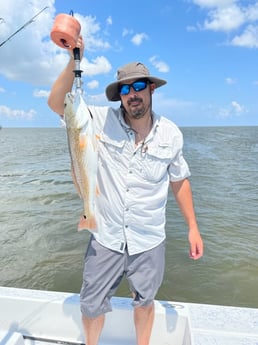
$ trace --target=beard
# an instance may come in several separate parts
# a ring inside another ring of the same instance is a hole
[[[146,105],[143,102],[142,98],[136,97],[132,98],[130,98],[127,102],[127,106],[125,107],[124,108],[129,117],[130,119],[130,117],[134,119],[139,119],[143,117],[145,117],[144,116],[150,108],[150,103]],[[138,104],[135,104],[136,103]]]

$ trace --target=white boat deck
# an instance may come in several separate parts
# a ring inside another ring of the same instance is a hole
[[[81,318],[79,306],[79,295],[76,294],[42,291],[0,287],[0,345],[49,345],[58,344],[71,345],[84,343],[81,325]],[[258,309],[252,308],[242,308],[200,304],[185,303],[162,301],[155,301],[155,321],[150,345],[258,345]],[[132,313],[131,300],[127,298],[112,298],[113,312],[107,314],[106,322],[99,345],[136,345]]]

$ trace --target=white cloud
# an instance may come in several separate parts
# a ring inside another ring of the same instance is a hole
[[[234,37],[231,42],[233,44],[231,45],[246,47],[254,48],[258,48],[258,26],[250,25],[241,33],[241,34]]]
[[[30,111],[26,111],[18,109],[12,109],[6,106],[2,105],[0,105],[0,116],[10,118],[17,118],[29,120],[33,119],[36,114],[36,111],[33,109],[28,110]]]
[[[154,56],[149,59],[149,60],[152,64],[158,71],[162,73],[165,73],[169,72],[170,68],[169,68],[168,64],[163,61],[159,61],[157,58],[157,56]]]
[[[258,32],[258,1],[255,1],[246,5],[246,3],[235,0],[193,0],[193,3],[201,7],[205,11],[206,9],[206,17],[202,24],[196,23],[195,30],[200,29],[224,32],[228,34],[227,39],[230,44],[237,46],[254,48],[258,48],[258,40],[257,36]],[[188,31],[193,31],[193,27],[187,27]],[[229,34],[233,35],[230,38]]]
[[[239,104],[238,102],[234,101],[232,101],[231,104],[232,109],[233,109],[236,114],[240,114],[240,113],[244,112],[244,107]]]
[[[258,20],[258,2],[257,2],[253,4],[250,4],[250,5],[246,7],[245,12],[247,21],[252,22],[253,22]]]
[[[100,83],[96,80],[93,80],[87,83],[87,87],[90,89],[94,89],[98,88],[99,84]]]
[[[143,43],[144,40],[148,40],[149,38],[149,36],[145,33],[138,33],[134,34],[134,30],[130,29],[124,28],[122,33],[122,37],[131,36],[132,36],[131,41],[134,45],[139,46]]]
[[[104,40],[100,37],[101,33],[101,25],[97,22],[95,17],[91,16],[83,16],[80,14],[75,13],[74,15],[76,19],[77,18],[81,25],[81,33],[83,37],[88,51],[94,52],[100,50],[106,50],[110,48],[111,47],[109,42],[105,40]]]
[[[112,67],[109,61],[103,56],[99,56],[91,61],[91,62],[85,58],[84,57],[81,63],[81,68],[84,72],[83,75],[92,76],[100,74],[107,73],[112,69]]]
[[[223,7],[228,6],[235,3],[235,0],[192,0],[194,1],[192,2],[201,7],[208,8]]]
[[[51,85],[68,61],[68,53],[54,44],[50,39],[50,32],[52,28],[56,14],[55,11],[54,0],[34,0],[28,3],[26,0],[9,0],[0,2],[0,15],[3,19],[0,23],[1,27],[0,34],[0,44],[21,27],[45,6],[49,7],[44,11],[29,24],[11,39],[1,46],[0,63],[0,74],[11,80],[22,81],[36,86]],[[84,38],[87,51],[92,52],[104,51],[110,48],[110,43],[102,38],[102,29],[95,17],[89,16],[84,16],[74,13],[74,17],[80,21],[81,27],[81,32]],[[101,56],[91,62],[91,72],[94,68],[93,66],[96,62],[95,70],[101,70],[98,62],[103,59]],[[106,59],[104,69],[107,69],[108,63]],[[109,17],[107,22],[111,23],[111,17]]]
[[[225,79],[226,84],[231,85],[238,83],[236,82],[238,81],[234,78],[228,77]]]
[[[222,107],[219,109],[218,114],[219,118],[225,119],[226,118],[231,118],[236,116],[240,116],[242,114],[247,112],[247,111],[244,106],[240,105],[237,101],[232,101],[228,106]]]
[[[219,7],[214,10],[211,10],[208,14],[209,19],[206,19],[204,23],[204,29],[216,31],[230,31],[238,28],[244,23],[245,19],[244,13],[242,11],[238,6],[234,5],[226,7]]]
[[[128,35],[132,35],[133,34],[133,30],[131,29],[124,28],[122,33],[122,37],[124,37]]]
[[[135,34],[132,38],[131,41],[133,44],[138,46],[142,44],[143,41],[148,39],[148,35],[144,33],[137,33],[139,34]]]
[[[37,98],[47,98],[49,95],[49,91],[45,90],[43,90],[35,89],[33,92],[33,96]]]
[[[5,89],[1,87],[0,88],[0,93],[4,93],[5,91]]]
[[[55,49],[50,43],[42,40],[48,36],[52,25],[52,20],[54,9],[52,0],[46,0],[43,5],[50,6],[38,16],[28,25],[9,40],[1,47],[0,64],[0,73],[12,80],[21,80],[35,83],[47,80],[46,75],[52,74],[47,70],[42,71],[41,64]],[[20,1],[10,0],[9,2],[1,1],[0,6],[0,12],[5,21],[1,24],[0,41],[3,42],[16,31],[20,28],[34,16],[43,8],[41,1],[37,0],[29,4],[25,1]],[[53,68],[58,67],[54,63]]]
[[[112,22],[112,18],[110,15],[106,20],[106,24],[108,25],[112,25],[113,21]]]

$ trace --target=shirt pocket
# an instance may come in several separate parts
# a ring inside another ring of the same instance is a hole
[[[124,139],[118,140],[111,138],[104,133],[100,133],[99,146],[99,157],[103,165],[104,165],[117,168],[117,167],[122,166],[123,158],[123,152],[125,144],[125,140]]]
[[[164,179],[168,179],[168,168],[172,160],[174,155],[173,148],[171,145],[164,143],[154,147],[150,146],[147,149],[145,153],[142,153],[140,161],[141,161],[141,170],[143,178],[149,182],[156,183],[160,182]]]

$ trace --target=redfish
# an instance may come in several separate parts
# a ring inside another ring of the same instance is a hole
[[[84,100],[81,92],[76,92],[75,94],[67,93],[65,99],[65,103],[64,118],[67,132],[68,144],[71,161],[71,172],[74,184],[79,195],[83,201],[83,214],[78,225],[78,230],[89,229],[87,230],[97,231],[97,222],[95,216],[95,199],[98,193],[97,180],[97,167],[98,163],[97,144],[97,138],[93,118]]]

